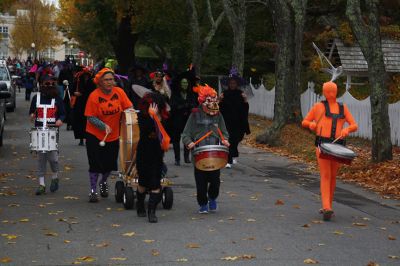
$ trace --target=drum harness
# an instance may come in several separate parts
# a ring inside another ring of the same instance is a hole
[[[55,99],[53,98],[51,101],[50,105],[46,104],[40,104],[41,97],[39,96],[42,94],[38,93],[37,94],[36,103],[36,107],[39,108],[43,108],[43,116],[42,127],[45,128],[47,127],[47,109],[50,108],[54,108],[55,103]]]
[[[345,118],[344,113],[344,107],[342,103],[338,103],[339,107],[339,114],[335,114],[331,113],[330,109],[329,104],[326,100],[321,102],[324,104],[325,110],[325,116],[331,118],[332,118],[332,122],[331,133],[330,138],[328,138],[320,136],[316,136],[315,142],[315,146],[317,146],[317,147],[322,143],[330,143],[335,142],[338,144],[345,146],[346,144],[345,140],[344,139],[340,139],[335,141],[335,139],[337,124],[338,119],[343,119]],[[318,120],[321,120],[322,116],[321,118]]]

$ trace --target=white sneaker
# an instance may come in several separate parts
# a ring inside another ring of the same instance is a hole
[[[232,165],[228,163],[227,163],[225,167],[226,168],[231,169],[232,167]]]
[[[234,158],[232,161],[232,164],[237,164],[238,163],[237,159]]]

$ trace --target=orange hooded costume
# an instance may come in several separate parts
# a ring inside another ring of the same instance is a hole
[[[337,103],[336,99],[337,93],[337,85],[331,81],[323,84],[323,93],[326,99],[327,100],[315,104],[309,112],[302,122],[302,126],[316,132],[316,152],[318,163],[320,170],[321,183],[320,184],[322,203],[322,211],[324,215],[324,219],[329,220],[331,215],[333,214],[332,208],[332,204],[336,183],[336,177],[340,164],[332,160],[320,158],[320,152],[318,145],[323,142],[332,142],[339,137],[342,139],[336,143],[345,145],[343,138],[347,137],[349,133],[357,131],[358,126],[349,110],[345,104]],[[346,121],[349,125],[346,129],[344,126]]]

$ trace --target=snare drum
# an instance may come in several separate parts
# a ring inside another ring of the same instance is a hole
[[[206,145],[198,147],[193,150],[193,155],[196,168],[203,171],[211,171],[218,170],[222,168],[227,164],[228,160],[229,149],[225,146],[221,145]]]
[[[140,135],[140,131],[138,123],[138,117],[137,112],[133,109],[128,109],[123,112],[121,118],[120,128],[119,149],[119,164],[122,175],[135,177],[136,173],[136,169],[135,165],[136,161],[136,152],[139,139]]]
[[[350,165],[352,161],[357,155],[356,153],[340,144],[330,143],[323,143],[319,145],[320,153],[320,158],[325,159],[333,160],[337,162],[345,164]]]
[[[58,128],[32,128],[30,132],[30,150],[33,151],[42,152],[53,151],[58,150]]]

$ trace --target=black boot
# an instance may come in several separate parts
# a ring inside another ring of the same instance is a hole
[[[146,195],[144,191],[144,193],[140,193],[139,191],[136,192],[137,198],[137,213],[138,217],[146,217],[146,213],[144,201],[145,201],[145,197]]]
[[[156,216],[156,211],[157,205],[161,200],[161,192],[157,193],[155,193],[151,192],[150,194],[148,206],[148,219],[150,223],[157,223],[158,221],[157,217]]]
[[[179,166],[180,164],[180,147],[179,142],[177,143],[178,142],[173,142],[173,146],[175,158],[175,165]]]
[[[189,157],[190,152],[189,149],[187,149],[184,145],[184,159],[185,163],[191,163],[191,161]]]

